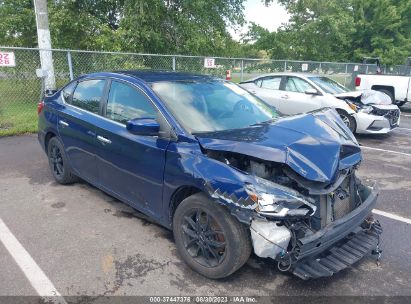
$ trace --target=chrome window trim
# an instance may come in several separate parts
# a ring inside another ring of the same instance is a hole
[[[113,80],[126,83],[130,85],[134,88],[140,91],[149,101],[155,107],[157,111],[164,119],[171,131],[175,133],[174,128],[170,123],[162,112],[150,96],[139,87],[133,83],[127,80],[119,79],[112,76],[102,76],[100,77],[85,78],[80,80],[75,80],[66,85],[62,90],[66,87],[73,82],[77,82],[77,84],[82,81],[93,80],[103,80],[107,81],[109,80]],[[81,110],[81,111],[95,116],[99,118],[103,118],[105,120],[124,127],[126,130],[126,124],[121,123],[108,118],[102,115],[97,114],[73,105],[65,101],[63,94],[60,94],[64,105],[71,107],[77,110]],[[77,86],[76,84],[75,90],[74,88],[73,95]],[[102,102],[107,102],[106,100]],[[110,85],[111,87],[111,82]]]

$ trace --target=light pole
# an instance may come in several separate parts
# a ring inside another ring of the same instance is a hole
[[[36,19],[37,30],[38,44],[40,51],[40,56],[41,68],[45,73],[45,89],[56,89],[53,61],[51,49],[51,38],[49,28],[49,24],[47,8],[47,0],[34,0],[34,4]]]

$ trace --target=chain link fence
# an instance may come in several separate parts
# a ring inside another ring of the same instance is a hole
[[[72,79],[83,74],[100,71],[132,70],[137,69],[181,71],[209,74],[224,78],[227,70],[231,71],[232,81],[239,82],[262,74],[276,72],[309,72],[328,76],[348,87],[353,89],[353,83],[356,73],[376,73],[377,65],[367,64],[302,61],[213,57],[215,61],[215,68],[204,68],[204,61],[206,57],[200,56],[165,55],[112,52],[99,52],[72,50],[51,50],[53,61],[55,83],[57,88],[61,87]],[[13,52],[15,59],[15,66],[2,66],[0,61],[0,136],[29,132],[37,130],[37,119],[36,106],[41,97],[43,81],[37,76],[36,70],[41,68],[39,49],[4,47],[0,47],[0,52]],[[410,66],[382,66],[382,72],[388,74],[410,74]]]

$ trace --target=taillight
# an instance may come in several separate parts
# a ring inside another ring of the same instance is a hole
[[[361,78],[357,76],[355,79],[355,86],[358,87],[361,85]]]
[[[37,112],[39,116],[42,111],[45,105],[44,101],[42,101],[38,103],[37,108]]]

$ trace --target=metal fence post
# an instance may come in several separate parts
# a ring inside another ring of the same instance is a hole
[[[284,61],[284,72],[286,72],[287,68],[287,61]]]
[[[240,80],[243,81],[244,66],[244,61],[242,58],[241,63],[241,75]]]
[[[176,59],[174,55],[172,58],[172,70],[175,71],[176,69]]]
[[[74,79],[73,68],[72,63],[71,52],[68,51],[67,54],[68,67],[69,69],[70,80],[73,80]]]

